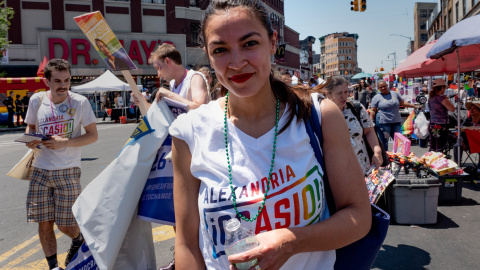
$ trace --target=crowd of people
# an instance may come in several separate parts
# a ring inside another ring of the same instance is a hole
[[[15,97],[14,91],[10,91],[8,97],[3,100],[3,103],[7,109],[8,115],[7,120],[7,124],[8,128],[13,128],[17,127],[26,126],[25,119],[28,109],[30,96],[31,94],[28,90],[23,97],[17,94],[14,100],[14,95]],[[16,123],[15,125],[14,117],[16,114]]]

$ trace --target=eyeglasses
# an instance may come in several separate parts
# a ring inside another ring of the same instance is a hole
[[[383,86],[378,86],[379,89],[387,88],[387,86],[385,85]]]

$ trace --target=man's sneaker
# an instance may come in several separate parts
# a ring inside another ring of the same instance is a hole
[[[74,256],[80,248],[82,246],[83,242],[81,244],[75,245],[76,244],[72,243],[70,249],[68,250],[68,254],[67,254],[65,262],[65,266],[68,266],[69,263]]]
[[[167,265],[163,266],[159,268],[157,269],[159,270],[175,270],[175,259],[174,259]]]
[[[60,267],[56,267],[51,270],[64,270],[64,269]]]

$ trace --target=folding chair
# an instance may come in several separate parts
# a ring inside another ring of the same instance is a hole
[[[459,165],[461,166],[459,167],[465,167],[467,163],[468,164],[475,169],[475,173],[478,179],[478,171],[480,168],[480,133],[480,129],[473,129],[467,128],[466,127],[465,132],[467,138],[469,149],[468,149],[464,151],[466,155],[462,160]]]

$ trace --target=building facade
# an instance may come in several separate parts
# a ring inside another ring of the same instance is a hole
[[[447,30],[455,24],[464,19],[473,16],[480,14],[480,0],[438,0],[427,22],[428,37],[429,37],[428,41],[432,41],[437,39]]]
[[[416,2],[414,9],[414,43],[413,50],[416,51],[427,43],[428,39],[427,26],[427,22],[437,3],[430,3]]]
[[[8,37],[11,43],[7,51],[6,61],[0,66],[10,77],[35,76],[39,64],[45,56],[49,59],[56,58],[64,58],[72,64],[72,75],[76,77],[97,76],[103,73],[107,68],[95,49],[74,21],[74,17],[93,11],[100,11],[111,28],[138,69],[130,72],[137,77],[137,82],[141,83],[141,77],[156,77],[156,72],[148,61],[150,53],[159,45],[166,42],[173,43],[180,52],[185,66],[192,67],[208,65],[208,60],[198,41],[200,34],[200,22],[211,0],[27,0],[6,0],[6,5],[14,10],[15,14],[8,32]],[[284,43],[284,23],[283,0],[264,0],[271,17],[271,21],[274,28],[278,33],[279,43]]]
[[[356,73],[358,69],[357,54],[357,41],[359,37],[358,34],[352,34],[345,32],[343,33],[334,33],[318,38],[323,43],[324,41],[324,46],[321,44],[321,51],[323,46],[325,51],[322,55],[320,62],[320,66],[325,65],[325,68],[320,71],[325,73],[321,74],[322,78],[338,75],[350,76]]]
[[[313,52],[314,54],[312,47],[315,42],[315,38],[312,36],[308,36],[308,37],[304,39],[299,41],[300,43],[300,66],[301,72],[300,77],[305,80],[307,80],[312,77],[313,77],[314,74],[313,69]]]
[[[276,66],[276,70],[277,68],[280,72],[284,70],[298,77],[300,76],[300,50],[299,33],[294,30],[286,25],[284,27],[284,39],[285,51],[285,55],[284,59],[275,59]],[[283,43],[279,43],[280,46]]]

